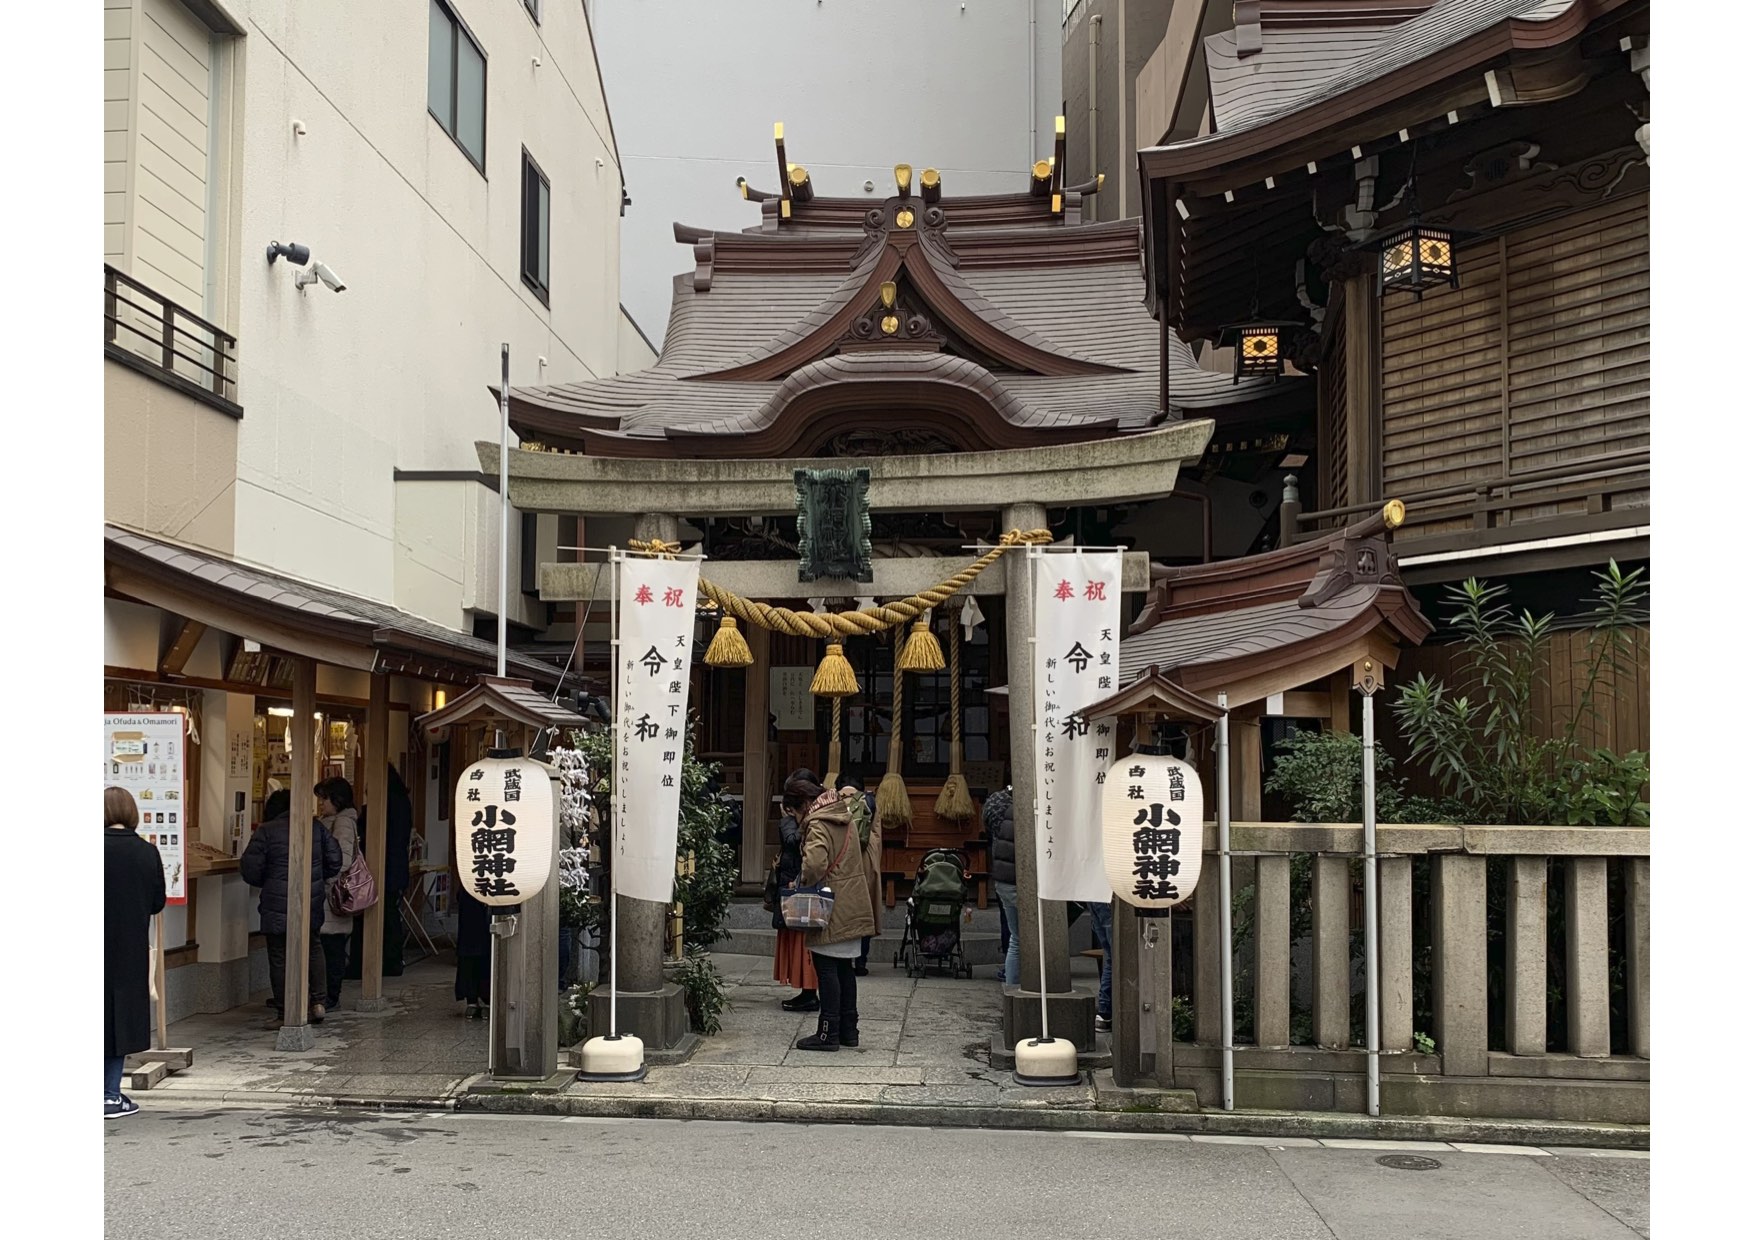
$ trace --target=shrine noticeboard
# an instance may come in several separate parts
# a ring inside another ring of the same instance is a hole
[[[132,793],[140,813],[139,835],[157,848],[164,868],[167,903],[186,904],[187,806],[185,733],[184,717],[178,713],[104,713],[104,784],[119,786]]]

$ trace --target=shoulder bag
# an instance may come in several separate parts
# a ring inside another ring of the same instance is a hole
[[[337,914],[344,916],[356,915],[372,907],[378,900],[377,885],[370,871],[363,847],[356,847],[355,856],[351,864],[330,883],[329,903]]]
[[[787,928],[797,930],[821,930],[827,927],[832,913],[835,897],[831,888],[824,883],[800,885],[785,894],[781,902],[781,911]],[[844,858],[849,843],[856,834],[856,828],[850,821],[847,825],[840,850],[824,877],[831,876]]]

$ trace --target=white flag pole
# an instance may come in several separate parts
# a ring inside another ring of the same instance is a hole
[[[1041,876],[1039,833],[1042,829],[1038,814],[1039,807],[1037,803],[1036,835],[1037,956],[1038,960],[1042,1042],[1050,1041],[1044,932],[1045,903],[1041,895]],[[1031,623],[1029,642],[1031,671],[1036,670],[1036,648],[1038,637],[1036,582],[1041,551],[1038,545],[1030,544],[1028,552],[1028,594]],[[1033,713],[1032,738],[1035,749],[1034,762],[1040,763],[1039,731],[1041,726],[1033,681],[1031,676],[1030,708]],[[1039,801],[1038,791],[1035,800]]]
[[[1223,1073],[1223,1104],[1225,1110],[1234,1110],[1234,1036],[1232,914],[1232,875],[1229,746],[1229,716],[1227,692],[1219,692],[1217,701],[1222,712],[1217,721],[1215,756],[1216,804],[1220,854],[1219,921],[1222,1059]]]
[[[612,678],[611,733],[612,737],[610,875],[608,910],[610,938],[610,1039],[618,1038],[618,922],[616,911],[621,848],[622,810],[626,789],[622,784],[620,766],[620,747],[622,742],[621,715],[623,692],[618,612],[622,557],[618,549],[611,547],[610,616],[610,656],[614,673]]]
[[[499,558],[499,592],[497,646],[497,676],[502,679],[506,676],[507,648],[508,568],[508,538],[510,507],[508,478],[509,424],[509,342],[502,343],[502,380],[500,392],[500,457],[499,484],[501,504]]]

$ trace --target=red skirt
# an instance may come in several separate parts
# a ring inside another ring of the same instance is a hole
[[[818,989],[818,978],[807,945],[807,931],[782,928],[777,931],[773,979],[795,987],[801,991]]]

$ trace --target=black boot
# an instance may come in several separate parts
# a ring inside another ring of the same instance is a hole
[[[811,1012],[819,1010],[820,1004],[816,990],[802,990],[798,995],[781,1003],[782,1010],[793,1012]]]
[[[843,1017],[838,1035],[840,1046],[856,1049],[859,1045],[858,1021],[856,1014],[850,1017]]]
[[[816,1051],[837,1052],[841,1044],[837,1022],[824,1015],[820,1020],[816,1032],[799,1040],[796,1044],[798,1049]]]

